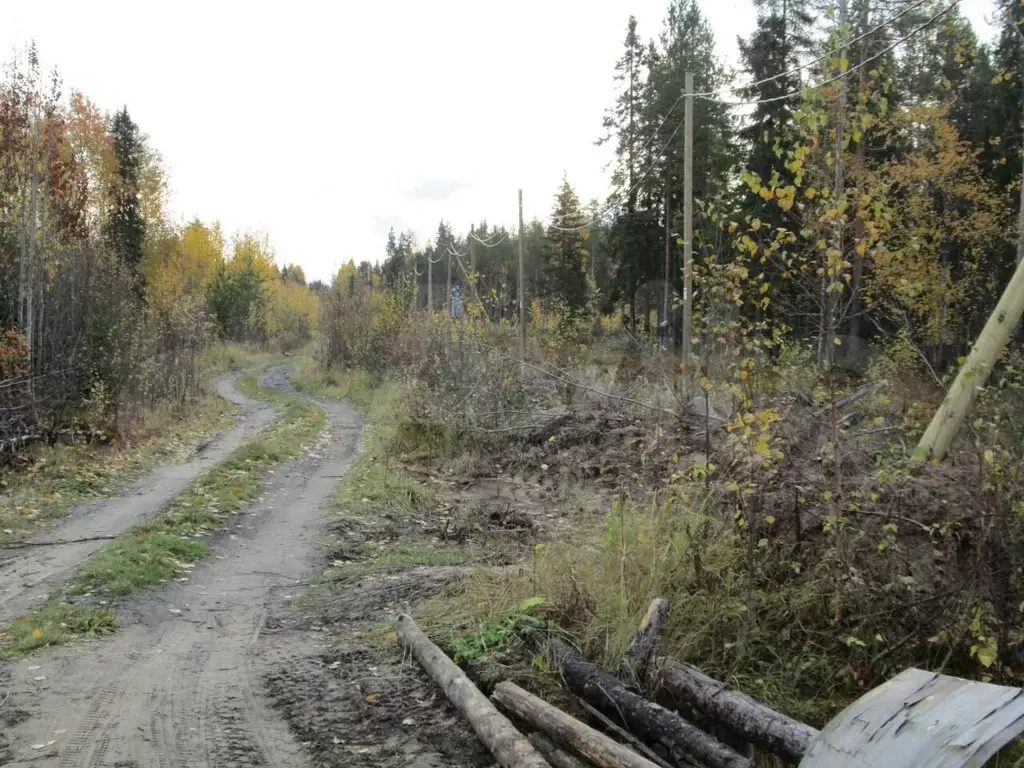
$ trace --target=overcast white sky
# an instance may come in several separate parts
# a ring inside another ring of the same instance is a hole
[[[68,87],[79,89],[109,111],[125,106],[164,157],[169,176],[173,216],[220,220],[228,233],[254,228],[268,232],[280,262],[298,262],[310,278],[328,278],[343,260],[381,260],[388,227],[414,229],[422,242],[431,236],[442,216],[461,232],[478,219],[515,224],[517,188],[523,188],[526,218],[546,216],[564,170],[585,200],[607,194],[606,151],[592,145],[612,96],[612,76],[629,14],[636,14],[644,38],[657,35],[669,0],[365,0],[276,1],[0,0],[0,54],[36,40],[46,67],[57,65]],[[736,35],[748,35],[754,23],[750,0],[701,0],[725,60],[736,64]],[[993,0],[962,0],[962,9],[980,31]]]

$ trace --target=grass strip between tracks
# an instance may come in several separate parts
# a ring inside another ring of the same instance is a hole
[[[299,457],[306,446],[315,440],[327,421],[323,410],[301,396],[259,387],[256,373],[240,377],[236,387],[248,397],[269,402],[280,412],[274,424],[253,438],[222,462],[197,477],[152,521],[132,526],[80,564],[65,587],[52,595],[48,603],[0,630],[0,659],[15,657],[41,647],[67,642],[76,637],[112,632],[116,628],[114,612],[107,604],[109,598],[124,596],[142,588],[180,577],[208,552],[207,539],[247,502],[254,500],[261,491],[263,472]]]

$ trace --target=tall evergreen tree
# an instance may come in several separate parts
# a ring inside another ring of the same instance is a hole
[[[637,181],[641,172],[641,152],[644,143],[643,112],[644,72],[647,64],[645,47],[637,32],[637,22],[635,16],[630,16],[622,56],[616,64],[614,79],[620,89],[612,108],[607,111],[603,125],[608,133],[598,141],[599,145],[614,138],[617,159],[613,175],[613,183],[622,189],[623,202],[628,213],[636,210],[637,196]]]
[[[140,183],[144,149],[139,130],[125,107],[111,119],[110,131],[117,167],[117,176],[111,192],[110,206],[106,222],[106,239],[109,247],[126,264],[136,268],[142,260],[145,239],[145,220],[143,214],[140,193]]]
[[[799,103],[800,73],[792,71],[798,64],[798,54],[810,47],[809,29],[814,20],[805,0],[758,0],[758,26],[747,40],[737,39],[743,67],[751,82],[750,86],[739,91],[745,100],[757,101],[739,134],[747,149],[746,168],[767,182],[776,173],[786,177],[785,165],[776,150],[777,145],[785,146],[792,128],[793,110]],[[765,203],[761,198],[750,197],[751,213],[776,226],[781,226],[782,212],[778,205]],[[789,99],[785,96],[793,93],[797,94]]]
[[[620,87],[613,106],[606,114],[604,127],[608,133],[603,141],[615,140],[616,159],[613,181],[620,190],[618,197],[623,209],[609,227],[605,237],[604,257],[609,264],[606,299],[627,304],[634,321],[636,313],[635,298],[641,286],[658,278],[660,271],[660,250],[663,177],[660,172],[661,159],[658,153],[664,140],[654,134],[657,126],[655,110],[650,106],[658,100],[661,83],[657,76],[663,59],[653,41],[646,46],[638,35],[636,18],[631,16],[628,22],[623,54],[616,65],[615,81]],[[673,117],[681,119],[682,112],[678,107]]]
[[[649,119],[657,128],[656,146],[664,147],[658,177],[660,182],[669,174],[673,188],[672,198],[681,209],[684,133],[680,127],[684,114],[681,96],[685,91],[685,73],[692,72],[694,76],[694,87],[697,93],[716,92],[727,83],[726,71],[716,55],[714,36],[709,23],[700,10],[698,0],[672,0],[660,39],[661,54],[651,65],[655,99],[648,104],[651,110]],[[726,191],[730,172],[736,161],[734,126],[728,106],[714,100],[697,98],[694,103],[693,170],[693,193],[696,200],[708,200]]]
[[[553,290],[554,296],[562,301],[570,319],[574,319],[582,315],[586,308],[589,296],[587,274],[589,253],[586,246],[589,234],[585,215],[581,209],[579,198],[566,178],[562,184],[555,198],[555,204],[552,217],[554,225],[548,227],[546,234],[550,250],[550,257],[547,265],[548,281]]]

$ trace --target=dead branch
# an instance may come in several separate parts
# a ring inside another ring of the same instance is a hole
[[[111,540],[115,539],[117,535],[99,535],[94,536],[63,540],[52,540],[28,542],[21,542],[10,544],[0,544],[0,549],[18,549],[38,547],[67,545],[87,542]]]
[[[628,646],[619,670],[619,677],[628,683],[635,683],[643,688],[648,680],[650,663],[657,649],[661,628],[669,609],[669,602],[662,598],[656,598],[651,603],[635,635]]]
[[[635,750],[662,768],[674,768],[649,747],[634,735],[615,723],[605,715],[580,697],[576,696],[577,704],[600,723],[608,732],[612,733],[623,742],[630,745]]]

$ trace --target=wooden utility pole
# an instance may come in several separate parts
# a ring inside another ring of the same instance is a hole
[[[1021,260],[995,309],[988,320],[940,407],[917,446],[916,456],[920,459],[941,460],[959,430],[991,371],[1017,327],[1024,312],[1024,260]]]
[[[520,357],[525,360],[526,350],[525,292],[524,265],[524,233],[522,192],[521,188],[518,192],[518,209],[519,231],[518,256],[518,291],[520,338]]]
[[[671,196],[670,192],[671,176],[670,168],[666,167],[664,207],[665,227],[665,267],[662,320],[659,326],[661,337],[661,349],[667,349],[667,338],[670,328],[669,312],[670,308],[670,278],[671,250],[670,246],[671,234],[671,215],[670,210]]]
[[[433,261],[430,256],[428,250],[427,254],[428,268],[427,297],[427,315],[431,314],[433,309],[432,302],[432,271]]]
[[[693,270],[692,245],[693,229],[692,225],[693,211],[693,141],[694,81],[692,72],[686,72],[685,79],[684,155],[684,186],[683,265],[684,277],[682,347],[683,364],[687,369],[690,364],[692,340]]]
[[[451,315],[452,305],[452,272],[451,251],[454,246],[450,245],[446,250],[447,264],[447,273],[446,296],[444,306],[449,315]]]
[[[474,225],[471,225],[470,230],[469,247],[471,270],[472,275],[476,273],[476,260],[475,237],[475,229]]]
[[[836,118],[836,128],[834,194],[837,209],[835,217],[834,248],[837,254],[837,265],[832,271],[832,276],[825,278],[823,282],[824,294],[822,298],[824,310],[827,314],[824,322],[825,336],[822,350],[827,368],[831,368],[835,357],[835,348],[839,325],[841,277],[838,263],[842,263],[844,256],[844,214],[841,207],[845,196],[845,181],[843,155],[845,148],[845,134],[848,93],[848,79],[844,71],[841,75]],[[845,62],[847,58],[847,0],[839,0],[839,31],[841,43],[841,60]],[[830,268],[826,254],[825,273],[829,274]]]

